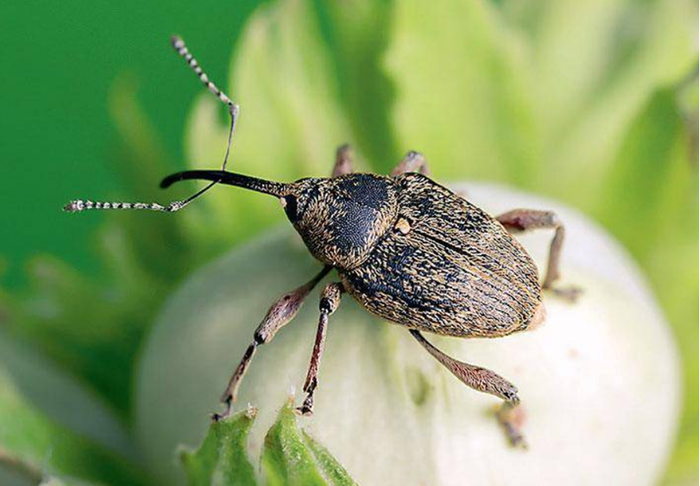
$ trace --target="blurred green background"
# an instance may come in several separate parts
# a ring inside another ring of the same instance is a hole
[[[482,1],[392,2],[388,1],[166,2],[4,2],[0,7],[0,35],[4,58],[0,87],[0,145],[1,177],[2,338],[40,354],[47,367],[76,381],[114,418],[112,439],[94,438],[126,452],[135,356],[155,312],[177,283],[197,267],[279,219],[277,209],[248,196],[219,192],[172,220],[151,214],[63,214],[58,209],[70,198],[169,200],[155,189],[160,176],[186,166],[217,167],[224,149],[225,116],[167,44],[171,33],[181,33],[209,75],[243,105],[233,156],[240,171],[280,179],[327,173],[335,145],[349,141],[356,145],[367,169],[386,172],[409,148],[426,152],[437,178],[496,180],[560,198],[598,220],[628,247],[646,272],[677,335],[685,373],[686,400],[677,451],[667,477],[669,483],[697,482],[698,428],[698,110],[697,3],[676,1]],[[6,351],[0,361],[18,385],[17,398],[37,406],[29,420],[67,420],[40,402],[41,390],[23,389],[14,352]],[[25,443],[27,457],[42,457],[38,450]],[[0,434],[0,443],[11,449],[12,441]]]
[[[199,2],[128,1],[122,3],[71,1],[64,2],[20,1],[3,2],[0,8],[0,36],[4,49],[4,67],[0,82],[3,104],[0,114],[0,158],[4,167],[0,190],[3,196],[2,217],[5,237],[0,240],[0,252],[6,261],[5,283],[14,286],[22,281],[24,260],[40,251],[57,255],[86,272],[96,273],[94,245],[90,237],[101,218],[61,218],[61,229],[47,222],[61,216],[55,211],[69,198],[85,194],[118,194],[122,181],[115,174],[114,165],[119,164],[118,149],[121,143],[111,118],[108,103],[109,90],[120,76],[131,75],[138,86],[140,100],[157,128],[171,168],[183,167],[182,139],[184,122],[200,85],[183,72],[182,61],[172,54],[169,45],[170,34],[181,33],[203,53],[215,79],[225,79],[231,53],[244,21],[259,2],[255,0],[228,2],[206,1]]]

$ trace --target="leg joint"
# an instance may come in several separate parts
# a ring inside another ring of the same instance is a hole
[[[558,228],[562,227],[561,222],[556,214],[552,211],[530,210],[516,209],[500,215],[497,219],[505,226],[510,229],[520,231],[524,231],[532,229],[545,228]]]
[[[332,314],[338,308],[343,290],[342,284],[336,282],[334,283],[329,283],[324,287],[319,304],[319,309],[321,313],[328,315]]]
[[[329,298],[323,297],[321,297],[319,305],[319,309],[322,313],[327,314],[331,314],[335,309],[333,303]]]
[[[270,340],[271,336],[267,333],[263,331],[260,330],[256,330],[253,337],[253,344],[256,346],[260,345],[265,344]]]

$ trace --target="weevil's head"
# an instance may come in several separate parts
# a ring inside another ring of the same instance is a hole
[[[194,170],[177,173],[167,177],[161,182],[161,187],[167,187],[177,181],[193,179],[208,180],[227,185],[231,185],[278,197],[288,218],[295,228],[314,257],[328,265],[344,269],[354,268],[366,260],[382,236],[392,228],[398,212],[395,184],[392,178],[371,174],[350,174],[332,178],[309,178],[286,184],[223,171]]]
[[[322,262],[339,268],[350,269],[359,265],[367,259],[379,239],[392,227],[397,215],[397,204],[394,183],[391,178],[370,174],[350,174],[330,179],[303,179],[289,185],[288,192],[280,197],[285,213],[313,255]]]

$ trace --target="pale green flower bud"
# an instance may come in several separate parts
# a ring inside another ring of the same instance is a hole
[[[555,210],[567,227],[561,284],[579,286],[585,292],[574,305],[550,295],[544,297],[548,315],[542,327],[497,340],[472,340],[426,336],[452,357],[492,369],[517,385],[524,413],[523,430],[530,448],[522,450],[510,448],[492,413],[499,400],[467,388],[431,358],[404,328],[375,319],[345,294],[339,310],[330,318],[325,354],[322,359],[314,417],[299,419],[360,485],[635,485],[654,484],[663,472],[676,430],[680,393],[677,357],[670,331],[640,272],[625,251],[602,230],[581,215],[554,203],[497,186],[462,185],[471,200],[493,214],[520,207]],[[194,275],[168,302],[144,351],[137,391],[137,432],[151,468],[165,484],[179,484],[185,480],[173,457],[178,444],[198,445],[207,430],[209,413],[220,410],[218,400],[230,375],[252,339],[253,331],[276,298],[308,280],[322,267],[309,256],[291,229],[275,231],[238,249]],[[251,403],[260,411],[249,440],[250,456],[257,465],[263,438],[293,387],[298,401],[313,343],[318,309],[316,290],[297,317],[270,343],[260,347],[240,390],[238,410]],[[541,273],[552,233],[544,230],[520,238],[538,262]]]

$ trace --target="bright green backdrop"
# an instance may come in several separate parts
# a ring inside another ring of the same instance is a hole
[[[182,138],[185,120],[199,85],[171,50],[168,39],[172,33],[180,33],[204,56],[202,60],[216,79],[225,79],[230,55],[242,24],[259,0],[224,2],[211,0],[162,2],[153,0],[116,2],[67,0],[62,1],[11,0],[0,4],[0,44],[2,48],[0,127],[0,219],[2,226],[0,253],[9,266],[4,282],[20,282],[22,261],[38,251],[56,254],[86,271],[96,272],[90,236],[101,218],[70,218],[58,211],[67,199],[83,195],[119,194],[120,181],[113,167],[118,161],[119,140],[109,116],[108,91],[119,76],[132,75],[138,86],[139,98],[157,127],[172,168],[182,167]]]

